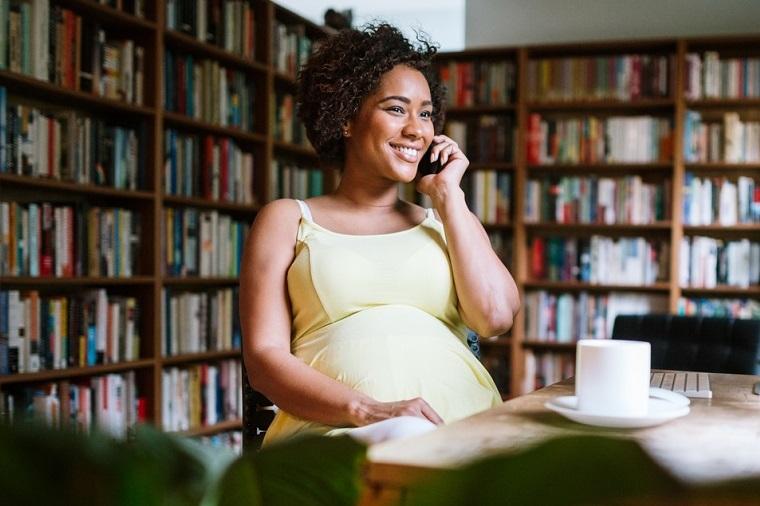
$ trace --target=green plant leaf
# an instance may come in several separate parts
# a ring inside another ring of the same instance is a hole
[[[211,461],[190,448],[195,444],[176,436],[164,434],[148,426],[139,427],[133,440],[127,442],[115,440],[101,433],[85,435],[62,429],[53,429],[37,423],[25,422],[12,426],[0,425],[0,488],[3,504],[23,505],[27,504],[64,505],[141,505],[182,506],[199,504],[210,485],[216,479]]]
[[[619,501],[634,499],[641,501],[654,497],[672,497],[685,491],[684,487],[658,465],[634,441],[596,436],[574,436],[554,439],[512,455],[490,457],[461,469],[448,471],[410,490],[405,503],[416,506],[478,505],[482,506],[511,504],[520,505],[547,505],[614,504]]]
[[[329,437],[308,435],[273,445],[258,452],[245,455],[230,467],[220,483],[218,506],[254,505],[279,506],[352,506],[358,501],[361,485],[361,470],[366,454],[366,447],[348,436]]]

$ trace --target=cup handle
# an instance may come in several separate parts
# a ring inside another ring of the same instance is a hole
[[[649,392],[650,397],[656,398],[668,401],[678,406],[688,406],[690,402],[689,398],[679,393],[664,389],[656,387],[650,387]]]

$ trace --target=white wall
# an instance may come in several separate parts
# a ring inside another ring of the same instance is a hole
[[[466,10],[465,39],[466,47],[525,45],[541,43],[644,38],[667,38],[681,36],[760,33],[760,0],[467,0]]]
[[[464,34],[465,0],[274,0],[279,4],[318,24],[323,24],[323,14],[329,7],[338,10],[353,9],[353,25],[358,26],[376,19],[389,22],[399,27],[407,37],[414,38],[414,29],[422,29],[435,42],[439,44],[442,50],[449,51],[464,49]]]

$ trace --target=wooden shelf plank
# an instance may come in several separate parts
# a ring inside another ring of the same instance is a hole
[[[265,75],[268,70],[267,64],[252,60],[228,51],[215,45],[203,42],[187,34],[174,30],[168,29],[164,31],[164,37],[169,47],[197,53],[207,57],[241,69],[257,72]]]
[[[484,170],[507,171],[515,171],[515,164],[508,162],[471,162],[468,168],[469,171],[478,170]]]
[[[746,171],[760,171],[760,163],[755,162],[739,163],[717,162],[693,162],[691,163],[685,163],[684,166],[686,171],[696,172],[709,171],[741,172]]]
[[[25,176],[10,174],[0,174],[0,183],[21,187],[39,188],[71,192],[83,195],[88,195],[109,197],[123,199],[130,199],[146,201],[153,200],[155,196],[153,192],[138,190],[124,190],[102,185],[86,184],[52,179],[41,177]]]
[[[315,150],[311,147],[299,145],[282,141],[274,140],[273,143],[275,150],[292,154],[297,155],[302,157],[317,158],[317,154]]]
[[[153,359],[143,359],[135,361],[85,367],[81,367],[40,371],[41,372],[6,375],[0,375],[0,385],[34,382],[64,380],[85,376],[86,377],[132,370],[152,368],[155,362]]]
[[[446,108],[446,115],[475,115],[490,114],[494,115],[501,114],[511,114],[515,112],[517,107],[515,104],[501,104],[497,105],[482,105],[460,106],[452,106]]]
[[[165,277],[162,278],[162,283],[167,286],[206,286],[229,285],[237,285],[239,282],[239,278],[233,277],[209,277],[205,278],[197,277]]]
[[[746,288],[722,285],[712,288],[704,288],[684,287],[680,288],[683,295],[703,296],[707,297],[716,296],[732,296],[742,298],[756,298],[760,297],[760,286],[751,286]]]
[[[275,79],[275,83],[279,85],[283,85],[288,87],[295,88],[296,84],[296,78],[278,70],[274,70],[273,73]]]
[[[760,107],[760,98],[717,98],[715,99],[687,100],[685,102],[687,108],[753,108]]]
[[[234,419],[225,421],[209,426],[204,426],[190,429],[186,431],[176,433],[183,436],[194,437],[207,436],[229,431],[238,430],[242,430],[242,419]]]
[[[59,287],[72,285],[81,286],[133,286],[150,285],[154,283],[154,277],[150,276],[114,277],[39,277],[17,276],[2,276],[0,279],[0,285],[7,286],[27,286],[31,288],[44,287]]]
[[[237,140],[252,143],[257,143],[262,144],[266,142],[266,136],[262,134],[243,130],[239,128],[226,126],[216,125],[181,114],[173,112],[165,111],[163,115],[165,126],[172,126],[184,128],[219,136],[230,137]]]
[[[81,91],[77,91],[34,78],[34,77],[5,70],[0,70],[0,85],[6,86],[10,95],[16,94],[53,104],[62,105],[68,108],[84,108],[101,112],[128,114],[140,117],[147,117],[155,114],[155,110],[151,108],[102,97]]]
[[[556,351],[570,352],[575,350],[576,346],[576,342],[565,343],[567,342],[560,342],[536,340],[527,340],[522,342],[522,346],[525,348],[536,349],[542,349]]]
[[[76,0],[57,0],[63,6],[72,8],[79,13],[87,15],[89,17],[128,28],[149,31],[155,31],[157,27],[156,23],[146,18],[139,17],[125,11],[108,6],[100,4],[94,1]]]
[[[695,226],[689,225],[684,225],[683,229],[685,234],[713,233],[718,232],[729,232],[752,233],[756,233],[760,232],[760,224],[750,223],[744,223],[746,224],[723,225],[716,224]]]
[[[511,223],[493,224],[495,223],[483,223],[483,226],[486,231],[511,231],[515,226]]]
[[[528,222],[524,223],[525,227],[531,231],[554,232],[580,232],[591,233],[598,232],[602,233],[606,232],[610,233],[619,232],[636,232],[669,231],[671,227],[671,222],[666,221],[647,224],[608,224],[586,223],[572,223]]]
[[[211,200],[198,197],[185,197],[168,195],[164,195],[162,199],[165,204],[171,204],[175,205],[188,206],[225,211],[230,211],[254,214],[259,210],[260,206],[253,204],[245,204]]]
[[[237,349],[225,350],[202,352],[185,354],[161,358],[161,363],[165,365],[174,365],[225,359],[237,358],[241,358],[241,350]]]
[[[656,162],[654,163],[607,163],[587,164],[583,163],[575,164],[528,165],[527,172],[559,172],[582,173],[586,174],[591,173],[616,173],[661,172],[673,170],[673,162]]]
[[[588,291],[601,292],[618,291],[641,292],[658,292],[667,293],[669,290],[669,283],[664,282],[660,282],[649,285],[624,285],[594,284],[572,281],[563,282],[559,281],[552,281],[530,280],[523,283],[524,287],[530,289],[542,289],[556,291]]]
[[[633,101],[599,100],[577,101],[528,102],[527,109],[534,111],[591,111],[610,110],[633,111],[674,108],[676,102],[671,99],[642,99]]]

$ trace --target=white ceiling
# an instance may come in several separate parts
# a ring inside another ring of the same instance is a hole
[[[323,14],[329,7],[338,10],[353,9],[354,26],[358,26],[372,20],[380,20],[387,21],[401,28],[407,36],[413,36],[413,29],[421,29],[432,37],[434,41],[440,44],[442,50],[460,50],[464,48],[465,10],[465,0],[373,0],[276,0],[276,2],[318,24],[323,24]]]

